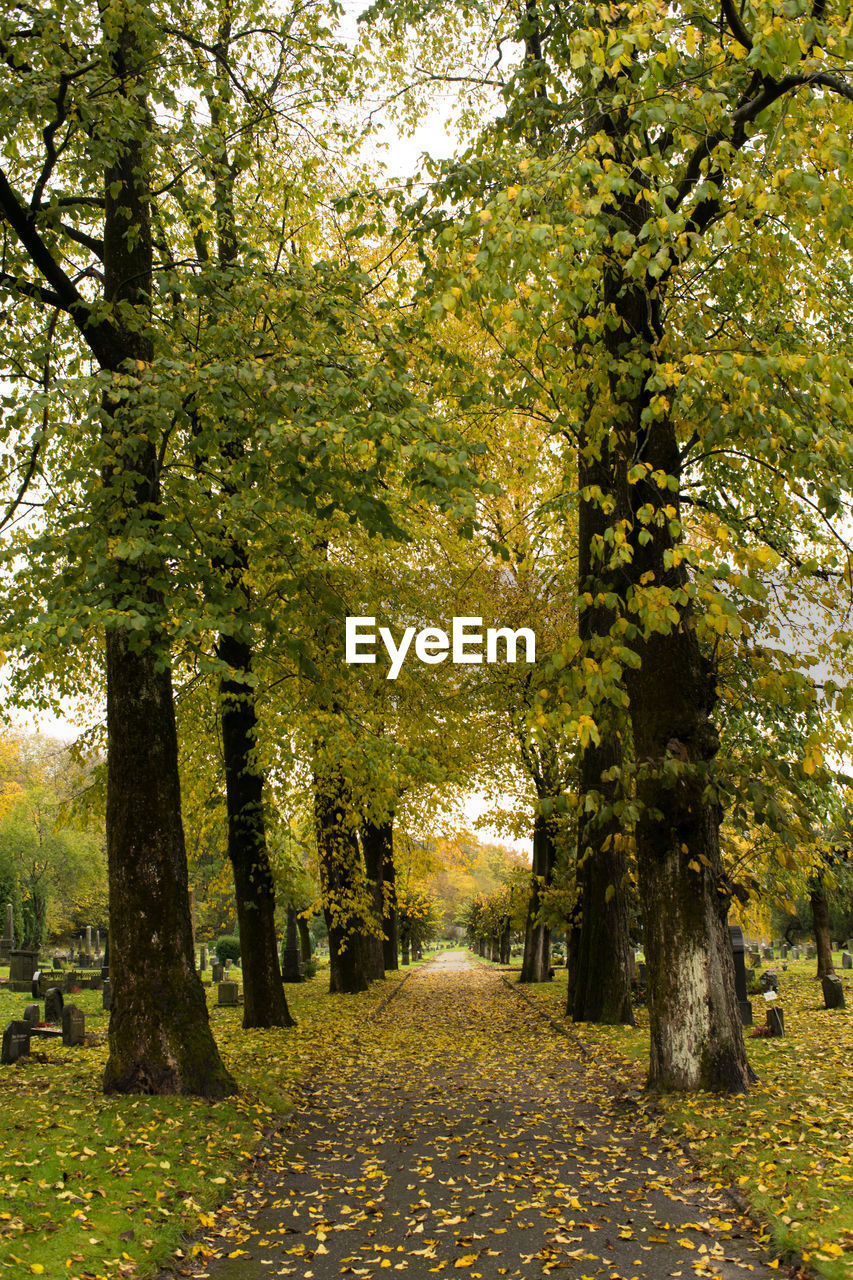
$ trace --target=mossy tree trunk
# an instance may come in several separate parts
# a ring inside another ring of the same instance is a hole
[[[827,898],[822,881],[818,880],[811,885],[809,893],[813,917],[813,928],[816,946],[817,960],[817,970],[816,977],[820,979],[835,974],[832,956],[830,922]]]
[[[519,981],[523,983],[548,981],[551,964],[550,926],[542,919],[542,903],[544,894],[552,881],[556,852],[548,818],[538,813],[534,820],[533,851],[530,894],[526,922],[522,969]]]
[[[251,679],[252,651],[249,642],[222,633],[217,644],[218,655],[229,671],[220,680],[219,698],[225,772],[228,831],[228,855],[233,869],[243,977],[244,1027],[288,1027],[293,1025],[283,985],[275,926],[275,887],[268,854],[263,799],[264,778],[256,759],[258,725]]]
[[[337,769],[331,767],[314,770],[314,811],[324,915],[328,933],[330,956],[330,994],[350,993],[367,990],[370,984],[370,960],[364,929],[365,896],[364,871],[358,841],[350,824],[342,793],[342,781]]]
[[[372,909],[365,940],[368,972],[371,979],[384,979],[384,941],[383,918],[384,887],[383,870],[387,845],[390,841],[391,823],[378,824],[368,822],[361,827],[361,842],[367,880],[367,886]]]

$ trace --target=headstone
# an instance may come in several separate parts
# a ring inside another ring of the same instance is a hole
[[[792,957],[795,961],[800,959],[801,952],[799,947],[794,947],[792,951]]]
[[[787,960],[789,955],[790,949],[787,945],[783,944],[780,949],[780,954],[782,961]]]
[[[215,982],[221,982],[224,975],[224,967],[220,961],[217,960],[212,962],[212,980]]]
[[[41,992],[41,970],[37,969],[36,970],[33,975],[31,985],[31,993],[34,999],[39,999]]]
[[[218,984],[218,1004],[221,1006],[236,1006],[239,1002],[239,985],[235,982],[227,981],[223,981]]]
[[[74,1005],[64,1005],[62,1012],[62,1039],[64,1047],[85,1044],[85,1019],[83,1011]]]
[[[111,982],[109,978],[105,978],[103,983],[102,994],[102,1008],[107,1011],[111,1011]]]
[[[58,970],[64,969],[65,963],[65,956],[58,952],[54,954],[52,963],[54,968]]]
[[[287,907],[287,923],[285,941],[285,945],[282,952],[282,980],[286,983],[297,983],[304,980],[298,936],[297,915],[295,908]]]
[[[31,986],[33,976],[38,967],[38,950],[22,949],[14,950],[10,951],[10,973],[9,977],[10,983],[26,983],[27,989]]]
[[[850,951],[846,950],[842,952],[841,960],[843,969],[848,970],[853,969],[853,956]]]
[[[99,929],[95,929],[95,954],[100,957],[101,946],[100,933]]]
[[[767,1010],[767,1026],[772,1037],[777,1037],[784,1036],[785,1032],[784,1027],[784,1017],[783,1008],[774,1006]]]
[[[761,988],[763,992],[771,991],[778,992],[779,984],[778,974],[773,970],[767,970],[761,976],[760,980]]]
[[[233,961],[229,958],[225,960],[225,967],[224,965],[226,971],[231,971]]]
[[[734,963],[736,997],[739,1005],[742,1026],[751,1026],[753,1021],[752,1003],[748,1000],[745,963],[745,944],[742,930],[738,925],[729,926],[729,931]]]
[[[646,964],[643,960],[637,963],[638,983],[640,987],[645,987],[646,983]]]
[[[763,956],[765,960],[775,960],[775,954],[772,946],[765,946],[763,950]]]
[[[54,987],[46,991],[45,1000],[45,1021],[49,1023],[59,1023],[62,1019],[62,1013],[64,1002],[62,994],[58,988]]]
[[[845,1008],[845,1000],[843,986],[840,978],[835,975],[829,975],[822,978],[822,986],[825,1005],[825,1009]]]
[[[816,956],[816,949],[814,944],[808,944],[806,948],[805,955],[806,960],[813,960]]]
[[[0,1062],[4,1065],[10,1065],[17,1061],[19,1057],[30,1054],[30,1024],[22,1020],[13,1020],[8,1023],[3,1033],[2,1040],[2,1049],[0,1049]]]
[[[31,1026],[41,1021],[40,1012],[40,1005],[32,1003],[25,1006],[23,1020]]]
[[[200,953],[199,968],[202,973],[208,968],[208,950],[206,945],[202,944],[200,948]]]

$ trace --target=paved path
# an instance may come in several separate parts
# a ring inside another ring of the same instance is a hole
[[[611,1077],[602,1076],[490,970],[470,965],[462,953],[450,953],[413,975],[375,1021],[364,1027],[357,1042],[340,1045],[323,1078],[312,1079],[302,1093],[293,1122],[273,1148],[268,1182],[257,1189],[249,1211],[253,1226],[249,1239],[224,1238],[210,1243],[241,1256],[208,1261],[206,1273],[213,1280],[284,1276],[323,1280],[346,1275],[370,1279],[399,1272],[410,1280],[540,1277],[556,1270],[567,1277],[741,1277],[746,1272],[775,1278],[753,1236],[727,1203],[701,1182],[682,1155],[645,1129],[642,1115],[614,1099]]]

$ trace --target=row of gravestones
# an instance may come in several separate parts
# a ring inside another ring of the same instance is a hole
[[[736,996],[739,1004],[742,1026],[753,1026],[753,1010],[747,994],[745,957],[746,949],[742,931],[738,926],[730,926],[729,930],[734,959]],[[842,981],[835,974],[822,978],[822,989],[826,1009],[846,1008]],[[784,1036],[784,1012],[780,1006],[772,1006],[767,1012],[767,1029],[772,1036]],[[766,994],[778,992],[778,977],[767,973],[761,983]],[[842,958],[843,968],[852,967]]]
[[[49,1028],[40,1024],[39,1005],[28,1005],[22,1019],[10,1021],[4,1030],[0,1050],[0,1065],[10,1065],[30,1053],[30,1042],[33,1037],[50,1038],[61,1036],[64,1047],[85,1044],[85,1016],[82,1010],[71,1004],[62,1005],[60,1017],[61,1029]]]

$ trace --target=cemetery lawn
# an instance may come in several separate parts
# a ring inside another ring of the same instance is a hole
[[[778,1251],[830,1280],[850,1280],[853,1275],[853,987],[836,954],[837,971],[845,986],[847,1009],[825,1011],[820,984],[814,980],[815,961],[790,962],[786,973],[778,961],[765,964],[779,973],[779,1005],[784,1009],[785,1038],[747,1038],[748,1058],[759,1079],[748,1096],[722,1099],[712,1094],[662,1096],[656,1099],[646,1115],[650,1123],[677,1132],[687,1140],[710,1183],[737,1191],[770,1234]],[[616,1072],[628,1089],[643,1087],[648,1059],[648,1017],[646,1007],[639,1006],[636,1028],[565,1024],[603,1064]],[[520,988],[557,1021],[565,1023],[566,972],[558,969],[554,982]],[[764,1023],[766,1006],[762,996],[751,996],[756,1026]]]
[[[216,1008],[213,988],[208,991],[212,1025],[224,1060],[241,1087],[241,1096],[213,1104],[196,1099],[139,1096],[103,1097],[100,1081],[107,1054],[107,1018],[99,991],[83,991],[65,998],[84,1010],[88,1044],[65,1049],[60,1042],[33,1039],[31,1057],[0,1069],[3,1143],[0,1170],[0,1276],[44,1275],[50,1280],[149,1276],[181,1248],[185,1236],[213,1225],[215,1212],[226,1196],[233,1202],[264,1136],[290,1109],[288,1090],[317,1063],[327,1058],[339,1035],[344,1042],[366,1031],[365,1018],[397,981],[393,978],[360,996],[329,997],[327,969],[321,968],[314,980],[287,987],[288,1002],[299,1025],[289,1030],[241,1030],[242,1009]],[[20,1016],[30,996],[0,990],[0,1027]],[[229,1223],[218,1220],[216,1226],[227,1234]],[[183,1243],[188,1254],[200,1247]]]

